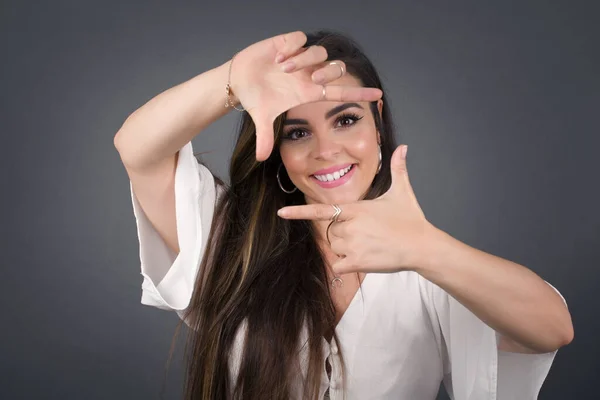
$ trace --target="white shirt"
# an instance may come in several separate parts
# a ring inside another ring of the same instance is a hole
[[[509,353],[498,350],[498,334],[442,289],[414,272],[400,272],[388,274],[368,273],[336,328],[339,341],[329,343],[323,338],[324,353],[331,365],[331,378],[327,375],[324,364],[320,395],[322,399],[328,387],[331,399],[342,399],[339,347],[345,358],[347,399],[372,399],[435,400],[441,381],[453,400],[527,400],[536,398],[557,352],[542,354],[525,354]],[[181,148],[175,178],[176,214],[180,253],[176,256],[166,245],[146,217],[130,186],[140,245],[141,273],[143,277],[141,303],[181,314],[189,302],[210,229],[216,196],[214,180],[208,169],[196,162],[191,142]],[[245,324],[241,325],[235,341],[231,377],[236,377]],[[307,367],[301,352],[302,366]]]

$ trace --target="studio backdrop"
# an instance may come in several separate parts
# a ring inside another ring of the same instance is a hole
[[[600,351],[596,345],[600,281],[600,183],[598,114],[600,105],[598,5],[594,2],[544,1],[338,1],[334,2],[220,1],[40,1],[2,1],[0,19],[2,105],[0,112],[2,143],[2,306],[0,399],[159,399],[180,399],[183,379],[182,341],[178,339],[168,374],[165,369],[178,315],[142,305],[139,251],[127,176],[112,140],[127,117],[155,95],[220,64],[250,44],[280,33],[328,28],[351,35],[378,66],[397,127],[398,142],[409,144],[408,167],[413,188],[429,221],[469,245],[527,266],[559,289],[567,301],[575,324],[575,341],[559,351],[540,395],[540,400],[597,399]],[[195,137],[193,144],[211,170],[225,180],[239,115],[232,112]]]

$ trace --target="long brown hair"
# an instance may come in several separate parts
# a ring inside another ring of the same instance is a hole
[[[300,348],[307,352],[306,376],[302,383],[302,399],[317,399],[324,362],[322,343],[324,337],[332,336],[337,341],[335,330],[336,314],[329,288],[324,257],[316,241],[315,231],[310,221],[292,221],[279,218],[276,213],[282,206],[305,204],[304,195],[299,191],[288,195],[280,189],[276,180],[277,169],[281,163],[278,147],[284,114],[275,121],[275,147],[270,158],[261,163],[255,160],[255,126],[250,116],[244,112],[230,166],[230,186],[223,188],[223,193],[216,207],[211,232],[190,303],[181,318],[190,326],[185,353],[186,359],[185,399],[276,399],[287,400],[293,397],[293,383],[301,374]],[[329,60],[343,60],[348,73],[359,79],[364,86],[384,89],[373,65],[356,43],[346,35],[330,31],[319,31],[308,35],[306,46],[321,45],[327,49]],[[384,193],[391,184],[389,161],[396,146],[392,121],[384,91],[384,104],[381,119],[375,101],[370,106],[381,138],[382,164],[380,172],[376,175],[366,198],[374,198]],[[239,359],[231,362],[236,336],[242,324],[246,327],[241,338]],[[230,369],[238,372],[234,382],[230,377]],[[300,343],[301,336],[306,338],[306,343]]]

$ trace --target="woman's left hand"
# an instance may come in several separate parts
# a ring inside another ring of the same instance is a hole
[[[337,221],[329,228],[329,237],[332,251],[340,257],[331,267],[336,273],[341,274],[358,271],[367,273],[372,272],[388,273],[407,270],[414,270],[426,260],[427,249],[435,235],[437,229],[428,221],[419,205],[410,183],[406,163],[406,156],[401,154],[404,146],[399,146],[392,155],[391,162],[392,185],[384,195],[372,200],[364,200],[353,203],[338,205],[342,210]],[[283,218],[323,221],[330,221],[335,211],[332,205],[322,204],[312,204],[300,206],[291,206],[280,209],[278,215]]]

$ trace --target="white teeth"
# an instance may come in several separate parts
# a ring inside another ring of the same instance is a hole
[[[333,181],[339,179],[343,176],[351,169],[353,165],[350,165],[350,166],[330,174],[318,175],[314,175],[315,178],[322,182]]]

